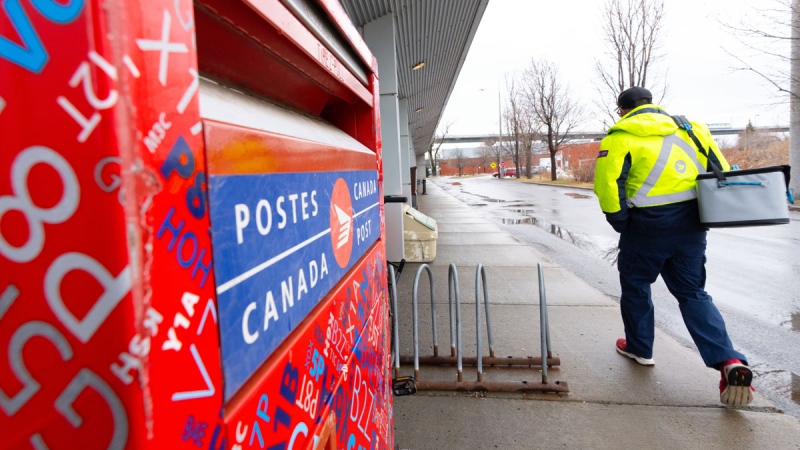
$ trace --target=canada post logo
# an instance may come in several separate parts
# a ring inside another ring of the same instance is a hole
[[[209,175],[209,198],[214,269],[218,300],[220,332],[226,400],[238,389],[325,296],[351,269],[369,249],[380,234],[379,195],[377,171],[365,171],[242,175]]]
[[[331,197],[330,219],[331,239],[334,256],[339,267],[346,267],[349,261],[352,250],[352,234],[353,210],[352,203],[347,183],[344,179],[340,178],[335,182]]]

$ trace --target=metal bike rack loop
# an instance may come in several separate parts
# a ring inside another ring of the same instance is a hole
[[[393,327],[391,350],[392,348],[392,359],[395,365],[395,373],[392,379],[392,390],[394,395],[399,396],[411,395],[417,392],[414,376],[400,376],[399,334],[399,325],[396,284],[397,280],[393,263],[387,262],[388,270],[388,277],[390,304],[390,311],[392,318],[392,329]],[[405,261],[404,259],[397,265],[398,273],[402,271]]]
[[[391,264],[388,264],[389,281],[390,289],[389,295],[393,326],[393,336],[392,348],[395,376],[399,378],[400,374],[399,334],[399,321],[398,316],[397,293],[396,284],[397,280],[394,268]]]
[[[541,351],[542,359],[545,355],[549,358],[552,356],[550,344],[549,321],[546,303],[546,295],[543,270],[541,263],[537,263],[539,284],[540,315]],[[547,383],[547,365],[542,365],[542,383]]]
[[[455,264],[450,264],[448,271],[448,290],[449,292],[448,301],[450,313],[451,329],[451,356],[456,356],[457,362],[457,379],[460,383],[463,380],[462,347],[461,348],[462,336],[461,311],[460,306],[460,292],[457,271]],[[455,301],[455,323],[457,330],[457,336],[454,341],[453,330],[453,304]]]
[[[485,270],[482,264],[478,264],[476,271],[475,291],[476,295],[476,315],[478,315],[478,305],[480,301],[480,293],[482,290],[485,309],[487,328],[487,332],[489,348],[489,355],[492,359],[495,357],[492,333],[491,321],[488,297],[488,290]]]
[[[413,305],[413,323],[414,345],[414,377],[418,379],[419,373],[419,346],[418,323],[418,287],[420,275],[424,268],[427,272],[430,285],[431,312],[432,318],[433,347],[434,357],[438,356],[438,342],[436,318],[435,303],[435,291],[432,271],[428,264],[422,264],[418,269],[414,278],[412,299]]]

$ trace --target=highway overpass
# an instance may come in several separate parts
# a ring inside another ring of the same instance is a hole
[[[442,143],[482,143],[488,140],[498,141],[498,134],[485,134],[481,135],[446,136]],[[599,140],[606,136],[606,132],[579,132],[568,133],[567,140],[571,141],[578,140]],[[738,135],[744,131],[745,127],[735,128],[711,128],[712,135]],[[780,126],[778,127],[756,127],[755,130],[759,132],[765,132],[769,133],[780,132],[789,132],[789,126]],[[510,136],[503,135],[503,139],[508,140]]]

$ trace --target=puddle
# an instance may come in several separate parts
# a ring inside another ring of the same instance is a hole
[[[508,202],[507,200],[491,198],[491,197],[480,195],[475,194],[471,194],[483,200],[484,201],[494,203],[504,203]]]
[[[799,376],[791,372],[791,380],[792,378],[791,387],[791,400],[797,404],[800,404],[800,376]]]
[[[792,331],[800,333],[800,312],[790,313],[788,320],[784,320],[780,322],[780,325],[785,328],[787,328]]]
[[[477,198],[482,203],[470,203],[469,206],[487,206],[491,203],[509,203],[503,207],[505,211],[523,216],[524,217],[500,217],[494,216],[493,219],[504,225],[532,225],[540,228],[586,251],[595,256],[605,260],[612,265],[616,264],[619,250],[617,240],[600,236],[595,236],[569,230],[534,216],[537,210],[531,209],[540,206],[527,202],[513,201],[492,198],[488,196],[480,195],[469,192],[462,191],[463,193]],[[578,198],[592,198],[581,194],[567,194]]]
[[[495,217],[494,219],[503,224],[510,225],[516,225],[523,224],[536,226],[592,254],[597,257],[601,258],[613,265],[616,264],[619,251],[616,240],[609,238],[589,235],[581,232],[575,232],[536,217],[512,218]]]
[[[756,390],[760,387],[766,391],[770,391],[782,399],[784,404],[777,406],[793,411],[786,411],[796,416],[800,409],[800,380],[800,376],[790,371],[780,370],[765,364],[753,366],[757,381]]]
[[[519,219],[509,218],[495,218],[503,224],[508,224],[512,225],[521,224],[535,224],[535,219],[530,217],[526,217],[528,218]]]
[[[565,193],[564,195],[577,199],[587,199],[592,198],[591,196],[582,194],[574,193]]]

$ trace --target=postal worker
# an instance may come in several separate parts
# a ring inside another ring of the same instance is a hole
[[[653,366],[654,322],[654,309],[651,297],[651,286],[660,275],[671,293],[677,299],[684,322],[706,366],[721,371],[720,401],[728,405],[737,406],[749,404],[753,400],[752,373],[744,356],[734,349],[722,316],[705,289],[706,229],[700,222],[695,190],[696,176],[709,168],[709,158],[725,171],[731,169],[705,125],[691,122],[691,128],[708,153],[708,157],[698,150],[684,128],[661,107],[652,103],[652,93],[643,87],[631,87],[620,94],[617,101],[619,119],[608,131],[608,135],[602,140],[596,164],[594,190],[609,224],[620,234],[618,264],[621,288],[620,306],[626,337],[616,340],[616,351],[646,366]]]

